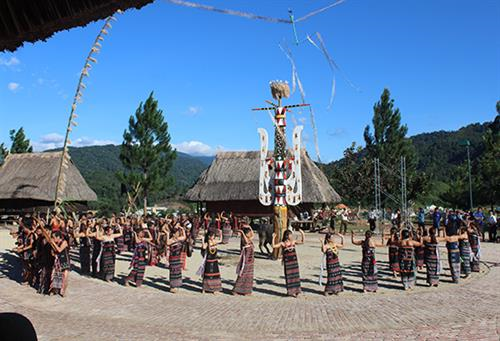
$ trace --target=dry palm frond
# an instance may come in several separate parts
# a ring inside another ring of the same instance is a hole
[[[88,77],[93,62],[94,63],[98,63],[94,55],[99,52],[99,51],[102,46],[100,42],[104,40],[102,36],[108,34],[106,28],[111,29],[110,20],[116,20],[112,15],[106,19],[102,28],[96,38],[85,60],[84,66],[81,72],[78,84],[76,90],[69,117],[63,149],[57,178],[54,205],[57,208],[63,204],[63,196],[65,192],[66,182],[66,175],[64,171],[68,168],[70,158],[68,150],[68,147],[71,143],[69,136],[72,130],[72,126],[76,126],[78,124],[73,120],[78,116],[75,112],[78,104],[82,102],[83,90],[87,87],[83,82],[84,77]],[[122,13],[119,9],[116,13]]]

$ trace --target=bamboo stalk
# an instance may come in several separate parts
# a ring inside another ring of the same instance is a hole
[[[113,20],[117,20],[113,16],[109,16],[105,21],[94,42],[85,60],[84,66],[81,72],[71,108],[66,131],[62,154],[57,177],[54,202],[54,208],[58,207],[64,202],[62,197],[65,191],[66,181],[66,174],[63,173],[69,166],[70,159],[69,152],[69,146],[71,143],[69,137],[72,130],[72,126],[76,126],[76,122],[73,121],[77,116],[75,112],[79,102],[80,104],[83,95],[83,91],[86,87],[83,81],[84,78],[89,76],[89,72],[93,63],[97,63],[97,60],[93,56],[100,51],[101,45],[99,42],[104,40],[103,35],[108,34],[107,28],[111,28],[109,23]],[[119,9],[116,13],[122,13]]]

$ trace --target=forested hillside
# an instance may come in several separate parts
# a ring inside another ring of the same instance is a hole
[[[120,146],[110,145],[104,146],[97,146],[74,148],[70,148],[70,154],[73,161],[78,168],[89,185],[98,195],[99,201],[96,205],[96,208],[120,208],[121,185],[115,174],[119,171],[123,171],[123,167],[119,158],[120,150]],[[209,157],[196,157],[183,153],[177,152],[177,158],[174,162],[170,175],[174,178],[174,186],[165,193],[162,199],[181,195],[193,184],[204,169],[208,167],[212,159]]]

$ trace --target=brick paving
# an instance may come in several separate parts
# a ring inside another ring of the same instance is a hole
[[[483,244],[483,271],[457,285],[451,284],[448,276],[444,276],[442,285],[438,288],[419,286],[412,292],[404,292],[398,280],[391,278],[386,269],[386,249],[377,251],[382,274],[380,292],[373,294],[362,294],[359,270],[360,248],[348,244],[340,256],[345,268],[346,293],[328,298],[321,295],[322,289],[317,283],[320,256],[318,249],[317,235],[308,235],[309,242],[297,248],[305,294],[297,299],[283,297],[285,290],[281,263],[259,258],[256,262],[256,293],[250,297],[234,297],[228,294],[235,278],[234,270],[238,259],[237,251],[238,241],[234,237],[229,246],[221,247],[221,263],[224,293],[219,295],[201,294],[199,281],[194,274],[200,260],[198,253],[190,259],[184,288],[176,295],[168,293],[168,270],[160,267],[147,269],[145,285],[141,289],[124,287],[120,281],[127,273],[129,255],[120,256],[117,265],[117,283],[108,283],[80,276],[75,270],[71,272],[68,296],[64,298],[37,295],[33,289],[18,284],[19,271],[17,258],[6,250],[12,247],[12,241],[5,231],[0,231],[0,311],[14,311],[24,314],[33,322],[40,340],[233,340],[237,339],[256,340],[392,340],[396,339],[417,340],[500,340],[500,245]],[[425,275],[421,273],[418,281],[423,284]]]

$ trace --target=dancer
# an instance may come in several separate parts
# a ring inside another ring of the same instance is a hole
[[[80,267],[81,265],[80,271],[82,275],[86,276],[90,274],[90,270],[91,256],[90,254],[91,250],[91,245],[89,235],[89,229],[87,225],[87,220],[81,220],[79,228],[77,232],[75,228],[73,235],[75,240],[79,240],[79,251]]]
[[[284,231],[283,237],[281,242],[276,243],[276,234],[273,232],[273,249],[282,248],[283,260],[287,292],[287,296],[297,297],[301,292],[301,284],[298,260],[295,246],[304,243],[305,239],[305,234],[303,230],[299,229],[301,236],[301,240],[299,241],[295,240],[291,230]]]
[[[33,246],[35,237],[31,229],[23,224],[23,228],[18,240],[17,245],[18,243],[17,251],[20,255],[22,259],[23,268],[22,269],[22,284],[29,285],[33,283],[34,276],[33,257]]]
[[[411,239],[411,235],[409,230],[405,229],[401,233],[402,238],[399,244],[399,250],[400,270],[401,280],[405,290],[412,290],[416,283],[416,262],[414,256],[415,248],[420,247],[423,245],[421,241],[416,241]]]
[[[399,235],[398,231],[396,227],[392,227],[390,230],[390,236],[387,241],[389,261],[390,270],[392,271],[393,277],[397,278],[397,274],[400,272],[399,255]]]
[[[448,257],[450,270],[453,282],[458,283],[459,282],[461,266],[459,245],[459,241],[469,237],[466,235],[459,235],[456,233],[452,235],[448,236],[444,230],[447,251],[448,249]]]
[[[223,221],[222,234],[222,244],[228,244],[233,232],[229,218],[225,217],[223,212],[221,215]]]
[[[238,276],[233,289],[233,294],[246,295],[251,295],[253,288],[254,266],[254,245],[253,243],[254,233],[251,227],[245,227],[241,230],[238,230],[238,234],[240,234],[242,241],[242,245],[240,259],[236,271]]]
[[[40,221],[37,221],[42,228],[42,233],[52,248],[52,254],[55,258],[51,276],[49,294],[58,294],[63,297],[65,296],[68,284],[68,280],[70,267],[69,246],[67,242],[63,237],[61,231],[58,230],[52,234],[52,238],[44,228],[44,224]]]
[[[470,276],[471,272],[471,248],[470,243],[468,237],[467,238],[459,239],[459,247],[461,262],[461,273],[465,274],[464,278],[468,278]],[[468,236],[468,232],[466,227],[462,227],[460,230],[460,234],[462,235],[466,235]]]
[[[468,235],[472,253],[471,254],[471,268],[472,272],[480,272],[480,250],[481,250],[479,233],[478,226],[474,223],[469,223],[468,230]]]
[[[137,233],[135,231],[133,232],[135,243],[135,247],[134,252],[131,263],[129,267],[132,269],[129,274],[125,280],[125,286],[129,286],[129,282],[134,282],[137,288],[141,287],[145,273],[147,262],[146,255],[148,247],[146,244],[152,240],[151,236],[148,230],[143,229]]]
[[[118,233],[113,233],[111,226],[105,225],[104,228],[104,234],[100,234],[101,230],[97,232],[96,239],[102,242],[100,259],[100,263],[102,271],[102,277],[106,282],[110,282],[114,279],[115,271],[115,264],[116,258],[115,251],[116,247],[115,243],[115,239],[121,236],[123,232],[120,226],[118,226]]]
[[[364,293],[371,292],[376,292],[378,289],[378,281],[377,274],[378,272],[376,262],[375,251],[376,247],[383,247],[385,243],[383,233],[381,243],[375,242],[372,238],[373,235],[371,231],[365,231],[365,239],[362,241],[356,241],[354,238],[354,233],[355,232],[351,231],[351,240],[354,245],[362,246],[362,254],[363,254],[361,267],[362,271],[363,285],[363,289]]]
[[[422,238],[424,245],[424,256],[426,268],[426,273],[427,277],[426,280],[429,286],[437,287],[439,284],[439,280],[441,269],[441,262],[439,250],[439,242],[444,239],[437,236],[437,231],[435,227],[431,227],[429,230],[429,235]]]
[[[202,294],[203,293],[207,292],[215,294],[222,291],[222,287],[220,274],[218,261],[217,256],[217,245],[221,242],[220,238],[216,240],[214,232],[208,232],[202,244],[202,252],[204,255],[204,264],[202,264],[203,284]]]
[[[423,244],[420,246],[416,246],[415,249],[415,256],[416,266],[418,270],[422,270],[425,262],[425,248]],[[417,228],[417,232],[414,236],[413,234],[413,239],[418,242],[421,241],[424,235],[427,235],[427,231],[424,229],[419,227]]]
[[[344,236],[338,233],[333,234],[327,233],[324,240],[320,239],[323,254],[326,259],[327,271],[327,282],[325,287],[324,296],[334,294],[336,295],[344,290],[343,284],[342,271],[339,260],[338,256],[339,250],[344,247]],[[341,240],[341,244],[337,244],[334,239],[335,235],[339,236]],[[323,260],[321,266],[321,270],[320,283],[321,283],[323,271]]]
[[[182,286],[182,269],[181,254],[184,242],[186,239],[186,235],[184,229],[178,224],[170,230],[168,236],[167,242],[167,246],[169,249],[169,259],[170,291],[172,293],[176,293],[178,289]]]

